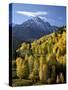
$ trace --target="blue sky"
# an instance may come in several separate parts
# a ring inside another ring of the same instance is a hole
[[[66,24],[66,7],[64,6],[55,6],[45,5],[41,5],[27,4],[19,4],[15,3],[17,4],[12,4],[12,22],[15,24],[20,24],[28,20],[29,19],[33,18],[34,17],[38,16],[44,20],[47,21],[52,25],[61,26]]]

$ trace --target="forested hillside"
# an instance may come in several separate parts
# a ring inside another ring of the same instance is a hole
[[[66,28],[62,27],[64,28],[60,28],[57,32],[52,33],[48,35],[46,35],[37,40],[36,40],[31,43],[27,43],[25,42],[21,44],[21,48],[20,46],[16,51],[17,53],[16,62],[16,73],[17,77],[21,80],[24,79],[31,80],[33,84],[36,83],[34,84],[38,84],[38,82],[42,84],[52,84],[65,83],[66,81]]]

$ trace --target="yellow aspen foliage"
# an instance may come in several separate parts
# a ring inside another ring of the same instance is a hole
[[[42,66],[43,70],[43,81],[46,81],[47,79],[47,64],[43,64],[43,68]]]
[[[53,53],[56,53],[56,51],[58,47],[58,43],[56,43],[53,47]]]
[[[53,59],[53,56],[50,52],[47,56],[46,61],[48,62]]]
[[[31,73],[33,68],[34,60],[32,55],[30,55],[28,59],[28,63],[29,69],[29,73]]]
[[[23,66],[22,68],[23,62],[23,61],[21,57],[18,57],[16,60],[16,66],[17,66],[16,70],[17,76],[21,79],[22,78]]]
[[[59,63],[63,65],[66,64],[66,55],[62,56],[60,56],[58,60]]]
[[[60,55],[60,49],[58,49],[56,54],[56,58],[58,62]]]
[[[23,70],[23,78],[27,78],[29,74],[29,70],[28,61],[27,60],[25,61],[24,62],[22,66]]]
[[[35,48],[35,53],[38,54],[39,52],[38,48],[39,50],[39,47],[37,45]]]
[[[41,44],[41,49],[40,49],[42,54],[45,55],[47,52],[47,42],[45,42]]]
[[[35,71],[33,70],[29,75],[28,79],[33,80],[31,81],[36,82],[38,80],[38,76],[36,74],[35,76]]]
[[[25,60],[29,60],[27,59],[29,58],[27,54],[25,56]]]
[[[45,40],[45,37],[44,37],[40,39],[41,41],[42,44]]]
[[[27,44],[27,51],[29,48],[29,44]]]
[[[28,76],[28,62],[23,60],[21,57],[18,57],[16,60],[16,66],[17,66],[16,70],[17,76],[21,79]]]
[[[29,75],[28,79],[32,80],[33,82],[34,78],[34,72],[31,72]]]
[[[39,62],[40,63],[39,70],[39,78],[41,82],[43,79],[43,65],[44,59],[42,55],[41,55],[39,59],[40,59]]]
[[[38,70],[39,66],[39,60],[36,58],[34,58],[34,69],[37,70]]]
[[[43,81],[43,67],[42,69],[43,65],[40,65],[39,72],[39,77],[40,81]]]
[[[24,50],[27,49],[27,46],[25,42],[23,43],[22,44],[20,48],[20,50]]]
[[[44,62],[45,64],[45,58],[42,54],[39,59],[40,64],[41,66]]]
[[[49,62],[50,60],[51,54],[47,54],[46,58],[46,62]]]

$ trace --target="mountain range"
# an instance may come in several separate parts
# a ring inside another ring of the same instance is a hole
[[[33,18],[26,21],[20,25],[15,25],[12,29],[13,35],[13,39],[15,37],[16,38],[23,41],[29,41],[30,42],[41,37],[42,36],[46,34],[49,34],[53,32],[57,31],[58,27],[54,26],[52,26],[47,22],[46,22],[42,19],[38,17],[33,17]]]
[[[19,25],[15,24],[17,25],[10,24],[9,28],[11,31],[11,26],[12,28],[12,32],[13,46],[13,50],[17,50],[15,49],[18,48],[22,42],[26,41],[27,42],[31,42],[37,39],[38,39],[43,36],[47,34],[49,34],[53,32],[55,32],[59,29],[57,28],[59,27],[50,25],[50,23],[45,21],[39,17],[37,16],[38,17],[34,17],[30,19]]]

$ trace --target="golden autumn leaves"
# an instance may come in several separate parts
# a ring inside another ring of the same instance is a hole
[[[53,33],[49,35],[44,36],[41,38],[32,42],[33,43],[25,43],[25,42],[21,45],[22,46],[15,51],[19,54],[19,57],[17,57],[16,62],[16,67],[17,75],[20,79],[24,78],[22,79],[29,79],[36,83],[38,81],[42,82],[43,83],[63,83],[65,82],[65,78],[66,78],[64,74],[66,74],[63,72],[67,69],[65,68],[66,66],[66,31],[61,32],[63,33],[57,32],[58,33]]]

